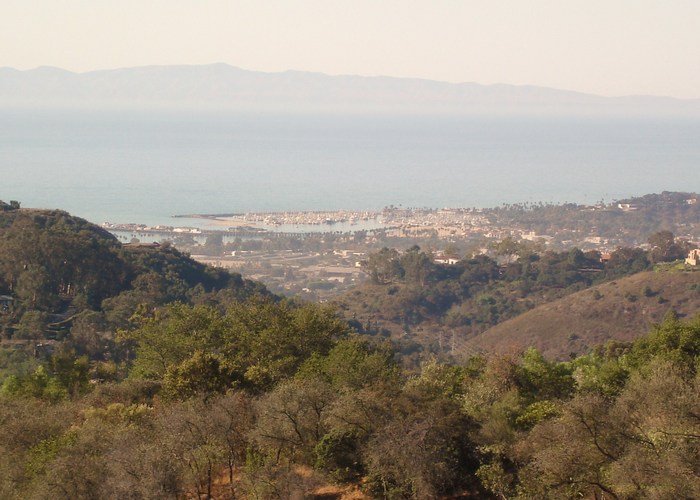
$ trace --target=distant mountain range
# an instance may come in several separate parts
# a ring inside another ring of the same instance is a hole
[[[0,67],[0,108],[159,109],[200,109],[246,111],[293,112],[489,113],[588,114],[663,114],[700,116],[700,99],[689,100],[652,96],[607,97],[542,87],[499,84],[485,85],[474,83],[455,84],[428,80],[386,77],[333,76],[317,73],[290,71],[275,73],[250,71],[224,64],[191,66],[151,66],[77,73],[51,67],[42,67],[25,71]]]

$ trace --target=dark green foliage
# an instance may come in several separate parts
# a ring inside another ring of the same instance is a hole
[[[405,394],[391,419],[369,440],[365,453],[368,488],[373,495],[382,498],[433,498],[453,492],[458,488],[470,485],[475,469],[475,447],[472,441],[472,435],[475,425],[469,416],[463,413],[453,401],[411,389]]]
[[[225,304],[257,294],[270,295],[263,286],[222,270],[211,268],[196,262],[168,245],[157,247],[136,247],[122,246],[111,234],[84,220],[60,211],[25,210],[0,211],[0,293],[13,295],[17,299],[13,310],[0,318],[5,323],[18,322],[26,311],[34,314],[25,320],[20,335],[31,338],[43,336],[44,327],[39,327],[35,317],[38,312],[57,314],[61,329],[69,327],[72,314],[86,309],[105,310],[107,324],[125,327],[138,304],[160,305],[175,301],[185,302],[210,300],[214,304]]]
[[[365,470],[361,460],[361,440],[355,431],[347,431],[334,429],[327,433],[319,440],[314,449],[315,460],[314,467],[328,474],[337,481],[346,482],[357,480],[364,475]]]
[[[236,374],[232,368],[226,366],[226,361],[211,353],[198,350],[180,363],[169,367],[163,377],[163,396],[172,399],[187,399],[199,395],[206,395],[216,393],[224,393],[236,383]]]
[[[652,358],[659,358],[667,360],[673,363],[675,367],[691,375],[697,373],[699,368],[698,363],[700,356],[700,316],[690,321],[683,322],[672,312],[667,315],[664,322],[654,327],[650,334],[636,342],[628,356],[629,361],[632,366],[640,367],[648,363]]]
[[[588,496],[626,498],[695,498],[700,492],[700,485],[697,455],[700,445],[698,434],[700,428],[694,414],[699,404],[696,382],[682,377],[672,364],[657,360],[650,363],[643,371],[635,373],[617,398],[613,400],[590,394],[579,394],[563,406],[560,416],[537,425],[522,443],[519,458],[525,465],[519,472],[523,496],[543,498],[568,498]]]
[[[605,349],[576,361],[577,393],[559,409],[555,417],[536,426],[523,442],[517,459],[526,464],[519,473],[523,495],[545,498],[606,495],[622,498],[692,498],[700,492],[697,459],[700,442],[696,409],[699,404],[696,372],[700,355],[700,331],[697,320],[682,322],[670,315],[664,323],[654,328],[649,335],[622,349],[610,345]]]
[[[384,248],[378,252],[370,255],[368,260],[363,263],[363,269],[367,272],[374,283],[381,284],[389,283],[403,277],[404,271],[400,263],[398,252],[393,249]]]
[[[605,270],[606,279],[614,279],[621,276],[630,275],[650,268],[650,262],[647,254],[644,250],[636,248],[620,248],[611,254],[610,260],[606,263]]]
[[[235,383],[253,390],[267,389],[280,380],[291,377],[305,360],[313,355],[326,355],[336,339],[348,334],[348,327],[329,310],[312,304],[293,308],[288,302],[254,301],[232,305],[224,316],[215,309],[203,306],[192,307],[177,303],[138,319],[139,328],[121,333],[122,340],[136,344],[136,357],[132,370],[132,376],[161,381],[165,384],[165,393],[175,397],[186,397],[215,389],[223,391]]]
[[[644,250],[622,248],[613,252],[611,260],[605,264],[600,262],[600,254],[593,252],[584,253],[577,249],[565,252],[543,251],[534,247],[505,239],[502,245],[496,245],[497,260],[482,254],[451,265],[433,263],[432,255],[414,246],[403,253],[385,248],[369,256],[365,268],[375,285],[386,285],[384,294],[374,287],[366,287],[361,291],[353,291],[342,304],[356,316],[372,315],[395,324],[405,330],[428,323],[442,324],[469,333],[477,333],[544,303],[599,283],[647,269],[651,265]]]
[[[648,242],[651,247],[650,256],[650,260],[655,263],[660,262],[669,262],[685,258],[690,248],[685,244],[676,241],[672,232],[667,230],[657,232],[649,237]]]
[[[0,214],[0,288],[15,292],[25,308],[49,309],[57,307],[62,297],[82,295],[89,306],[97,306],[103,298],[117,293],[124,284],[124,278],[122,266],[115,251],[119,244],[110,234],[83,220],[61,211],[16,210]]]
[[[206,292],[227,288],[232,282],[236,281],[235,277],[223,270],[211,268],[186,257],[172,246],[164,245],[155,251],[151,248],[123,247],[120,252],[120,256],[132,271],[130,278],[134,289],[143,292],[152,299],[156,299],[163,302],[186,301],[191,289],[200,284]]]
[[[338,341],[327,355],[315,354],[308,358],[300,368],[297,377],[303,378],[320,377],[332,385],[336,389],[348,389],[357,390],[382,383],[388,386],[398,383],[400,372],[398,367],[393,360],[393,353],[387,345],[375,346],[360,337],[355,336]]]
[[[5,201],[0,200],[0,211],[7,211],[18,210],[20,207],[20,202],[19,202],[15,200],[11,200],[9,204],[4,202]]]
[[[16,327],[14,335],[16,338],[38,340],[44,337],[45,332],[48,322],[48,314],[44,312],[34,310],[32,311],[28,311],[24,314],[22,316]]]
[[[520,394],[528,402],[568,398],[575,390],[575,384],[572,367],[564,363],[549,362],[538,352],[531,347],[523,354],[515,375]]]

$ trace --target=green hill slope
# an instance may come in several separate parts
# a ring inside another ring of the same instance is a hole
[[[156,306],[172,302],[220,302],[233,301],[257,294],[270,295],[263,285],[244,279],[239,275],[203,265],[168,245],[151,245],[139,246],[121,245],[113,235],[83,219],[58,210],[19,209],[5,204],[0,207],[0,295],[5,296],[0,316],[0,326],[8,335],[27,313],[41,319],[25,329],[40,331],[49,323],[69,326],[66,320],[83,311],[103,312],[112,326],[124,326],[139,304]]]
[[[567,359],[573,352],[577,355],[589,352],[591,348],[612,339],[625,341],[634,339],[649,329],[651,324],[660,322],[666,313],[672,309],[682,316],[694,316],[700,312],[700,270],[687,270],[683,271],[667,269],[658,271],[638,273],[632,276],[596,286],[543,305],[497,325],[466,342],[466,347],[492,353],[514,351],[533,345],[549,359]]]

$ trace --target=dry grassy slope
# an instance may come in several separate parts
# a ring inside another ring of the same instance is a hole
[[[585,290],[541,306],[495,326],[466,342],[468,347],[480,349],[488,353],[499,352],[510,352],[533,345],[549,359],[567,359],[570,353],[585,354],[593,347],[610,339],[630,340],[647,333],[652,323],[659,322],[672,307],[681,315],[692,316],[700,313],[700,270],[688,271],[672,271],[644,272]],[[643,292],[645,287],[649,287],[654,295],[646,297]]]

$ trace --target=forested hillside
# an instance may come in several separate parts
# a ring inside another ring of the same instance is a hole
[[[551,362],[535,349],[499,354],[470,356],[458,364],[446,364],[424,352],[417,370],[406,371],[395,345],[377,333],[374,321],[345,320],[333,306],[297,302],[273,296],[257,283],[198,264],[167,245],[123,246],[99,229],[64,212],[27,210],[12,205],[0,212],[0,257],[3,337],[0,352],[0,499],[82,498],[438,498],[694,498],[700,496],[700,387],[700,319],[680,319],[671,313],[647,335],[632,342],[609,342],[567,362]],[[497,260],[482,255],[450,267],[438,265],[417,247],[401,255],[386,249],[367,263],[375,288],[390,297],[425,290],[402,320],[412,328],[431,314],[457,310],[454,321],[490,325],[494,315],[509,316],[524,297],[554,297],[648,267],[666,255],[658,244],[648,252],[625,249],[602,265],[594,253],[532,253],[504,242]]]
[[[100,313],[100,320],[113,327],[125,326],[138,304],[156,306],[171,302],[223,301],[267,293],[261,285],[224,271],[199,264],[168,245],[122,245],[107,231],[65,212],[16,208],[0,211],[0,293],[14,299],[0,318],[5,336],[41,338],[51,322],[68,329],[74,320],[93,312]]]
[[[508,204],[483,211],[491,220],[498,221],[503,227],[519,227],[540,234],[559,234],[559,240],[574,239],[580,234],[594,235],[603,239],[613,239],[624,245],[637,245],[646,240],[649,235],[662,231],[670,231],[696,240],[700,235],[700,211],[699,194],[692,192],[665,192],[620,200],[606,204],[601,202],[594,206],[584,206],[570,203],[561,205],[547,204]]]
[[[26,375],[46,363],[53,372],[71,365],[74,372],[67,380],[79,377],[82,382],[124,378],[128,367],[130,352],[126,344],[117,341],[117,330],[132,327],[135,313],[145,314],[170,303],[203,304],[219,307],[254,297],[276,300],[261,284],[244,279],[239,275],[202,265],[168,245],[121,245],[111,234],[84,220],[60,211],[21,209],[18,204],[0,212],[0,295],[2,299],[0,310],[0,385],[10,375]],[[74,381],[67,381],[62,390],[75,393]]]
[[[639,273],[667,261],[673,261],[685,255],[688,244],[675,239],[671,232],[662,231],[651,236],[648,251],[637,248],[620,248],[606,256],[597,251],[583,252],[577,249],[561,252],[548,251],[540,245],[506,239],[492,245],[488,255],[482,254],[450,264],[435,262],[433,255],[415,246],[403,252],[386,248],[370,255],[363,267],[370,278],[369,282],[338,298],[339,307],[360,331],[370,334],[383,334],[400,340],[403,352],[414,358],[420,349],[438,354],[447,350],[448,338],[454,337],[480,349],[488,345],[470,341],[486,330],[540,306],[594,286]],[[607,336],[589,337],[576,331],[583,340],[573,350],[566,338],[559,339],[559,345],[550,345],[548,354],[567,355],[571,352],[584,353],[587,348],[615,335],[611,328]],[[651,293],[667,309],[674,305],[674,300],[688,300],[674,294],[659,298],[659,284],[649,283],[656,291]],[[627,296],[609,295],[602,301],[613,309],[628,302]],[[638,331],[648,328],[648,323],[634,323]],[[667,275],[667,281],[685,279],[680,275]],[[639,282],[639,289],[632,292],[637,296],[643,293],[644,283]],[[441,334],[446,339],[441,346],[439,341]],[[505,337],[501,345],[509,345]],[[690,285],[685,281],[681,288]]]
[[[698,370],[700,359],[700,323],[670,317],[647,336],[631,344],[611,344],[571,362],[549,363],[534,349],[513,357],[473,358],[459,367],[426,360],[419,375],[408,375],[395,364],[390,350],[350,334],[344,324],[314,305],[296,309],[269,303],[236,306],[223,314],[205,306],[173,306],[141,319],[123,338],[134,346],[135,358],[126,380],[90,386],[70,378],[65,366],[39,367],[32,375],[7,377],[0,392],[0,421],[5,439],[0,442],[0,493],[3,498],[283,498],[298,497],[341,498],[343,492],[354,491],[352,498],[428,498],[463,495],[485,498],[694,498],[700,495],[700,440]]]

